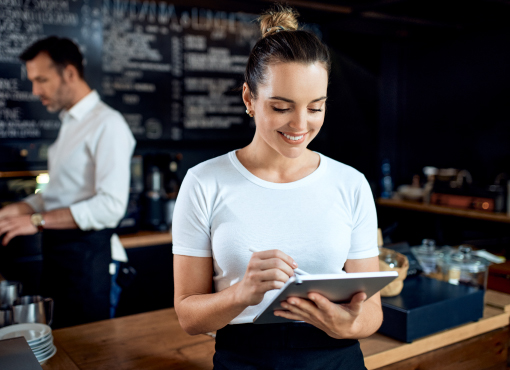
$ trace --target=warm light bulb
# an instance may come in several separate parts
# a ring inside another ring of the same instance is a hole
[[[39,184],[47,184],[49,181],[49,174],[45,173],[42,173],[36,177],[36,182]]]

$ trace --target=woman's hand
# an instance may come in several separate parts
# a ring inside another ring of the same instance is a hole
[[[359,293],[353,296],[350,303],[346,304],[337,304],[333,303],[319,293],[308,293],[309,300],[293,297],[288,299],[281,304],[283,308],[290,311],[275,311],[274,315],[297,321],[304,321],[322,330],[332,337],[338,339],[355,338],[358,331],[358,318],[362,312],[364,302],[366,299],[366,293]]]
[[[290,311],[275,311],[275,315],[287,318],[293,320],[304,321],[311,324],[327,333],[331,337],[339,339],[358,339],[367,337],[374,333],[380,326],[382,322],[382,314],[380,294],[376,293],[368,299],[365,293],[359,293],[353,296],[349,304],[337,304],[333,303],[319,293],[308,293],[309,300],[292,297],[283,302],[282,307]],[[379,271],[379,261],[378,256],[362,259],[347,260],[344,266],[346,272],[360,272]]]
[[[255,305],[261,302],[266,292],[275,289],[280,289],[289,278],[294,275],[293,269],[297,267],[297,264],[291,257],[279,250],[267,250],[269,251],[254,252],[248,264],[247,269],[242,280],[236,286],[236,295],[239,302],[245,305],[250,306]]]

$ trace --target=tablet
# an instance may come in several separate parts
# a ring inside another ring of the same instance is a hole
[[[261,324],[291,322],[292,320],[276,316],[272,313],[276,310],[284,310],[279,303],[290,297],[298,297],[308,299],[307,293],[315,292],[323,295],[331,301],[337,303],[348,303],[355,293],[364,292],[367,294],[367,299],[379,291],[396,278],[399,274],[395,271],[386,271],[382,272],[368,272],[337,274],[293,275],[271,300],[261,308],[252,321],[256,324]]]

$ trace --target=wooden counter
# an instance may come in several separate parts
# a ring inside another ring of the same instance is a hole
[[[53,333],[58,350],[56,355],[43,365],[43,370],[70,369],[94,370],[109,369],[195,369],[211,369],[214,350],[214,341],[210,336],[204,335],[190,336],[180,328],[174,309],[165,309],[156,311],[57,330]],[[417,368],[415,364],[421,364],[419,369],[440,369],[439,358],[449,362],[449,368],[482,369],[482,364],[506,363],[507,351],[509,313],[510,301],[508,295],[488,294],[487,299],[496,301],[486,306],[483,319],[419,339],[410,344],[400,342],[377,333],[360,341],[365,358],[365,363],[368,369],[402,369]],[[452,366],[452,361],[458,363],[460,367]]]

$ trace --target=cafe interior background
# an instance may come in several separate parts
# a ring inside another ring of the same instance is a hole
[[[510,1],[441,1],[381,0],[359,1],[289,1],[301,14],[300,21],[331,48],[333,63],[324,128],[309,147],[357,169],[367,176],[377,203],[379,224],[386,245],[404,242],[411,246],[420,245],[424,238],[434,239],[438,246],[468,244],[508,258],[510,247],[510,204],[509,200],[510,160]],[[131,195],[127,212],[117,231],[122,236],[148,231],[166,232],[171,229],[171,212],[179,187],[187,169],[203,161],[249,144],[254,131],[254,123],[245,113],[239,89],[243,82],[244,63],[260,32],[253,19],[272,3],[268,1],[157,1],[83,0],[31,2],[1,1],[0,30],[0,204],[5,205],[42,189],[47,181],[46,150],[58,134],[59,122],[56,115],[47,113],[36,97],[31,97],[31,86],[17,57],[28,44],[47,35],[67,36],[78,42],[86,58],[86,79],[108,104],[123,114],[138,141],[132,163]],[[137,275],[122,295],[117,314],[121,316],[173,306],[171,242],[127,248],[130,263]],[[0,248],[0,273],[9,279],[22,281],[26,294],[38,294],[41,261],[39,235],[17,238],[9,246]],[[454,200],[465,214],[438,211],[431,204],[453,205]],[[510,292],[510,281],[500,277],[498,289]]]

